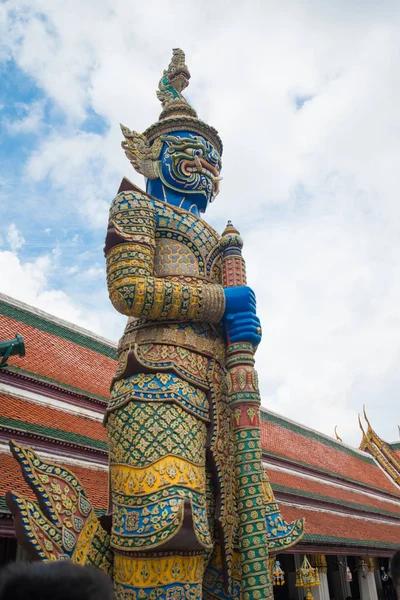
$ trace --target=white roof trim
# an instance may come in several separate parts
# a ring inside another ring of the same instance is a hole
[[[96,471],[108,471],[108,464],[103,464],[95,463],[59,454],[55,454],[40,450],[35,452],[39,457],[45,461],[78,466],[88,469]],[[7,442],[0,442],[0,454],[12,455],[11,451]],[[22,445],[26,448],[25,444]]]
[[[0,382],[0,393],[22,400],[60,411],[76,416],[83,417],[99,422],[103,422],[103,412],[95,411],[86,408],[71,404],[63,400],[62,401],[42,395],[36,392],[19,388],[17,385],[4,384]]]

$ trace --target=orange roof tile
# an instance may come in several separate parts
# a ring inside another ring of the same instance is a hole
[[[262,447],[266,454],[279,455],[301,464],[305,463],[318,469],[360,482],[365,485],[374,487],[400,496],[400,490],[393,485],[375,463],[372,458],[362,456],[357,452],[342,446],[337,442],[324,439],[322,435],[315,434],[311,431],[280,418],[263,412],[261,424],[261,439]]]
[[[400,534],[400,520],[396,523],[391,524],[386,522],[375,521],[363,518],[353,518],[329,512],[324,512],[320,510],[311,510],[301,507],[295,507],[281,504],[280,507],[283,515],[287,522],[290,522],[301,517],[305,517],[306,525],[306,533],[304,538],[304,542],[311,541],[316,541],[322,543],[354,544],[360,546],[363,542],[373,547],[391,546],[397,548],[399,544]]]
[[[398,503],[386,502],[378,497],[372,497],[356,491],[345,490],[345,489],[319,481],[310,480],[296,475],[267,468],[267,472],[271,483],[275,491],[298,494],[307,497],[328,502],[336,502],[339,504],[343,502],[355,505],[362,510],[372,509],[373,512],[378,511],[382,513],[388,512],[400,515],[400,500]]]
[[[4,314],[0,314],[0,339],[8,339],[13,338],[17,332],[23,336],[26,349],[26,358],[13,357],[8,361],[11,366],[54,380],[61,383],[107,399],[109,394],[109,387],[116,370],[116,360],[97,351],[56,335],[9,317]],[[59,334],[64,330],[60,328],[54,328]]]
[[[103,510],[107,509],[108,503],[108,472],[101,470],[92,470],[88,468],[73,465],[63,464],[64,467],[72,471],[80,481],[94,507]],[[11,490],[27,496],[32,499],[36,498],[23,477],[18,463],[11,455],[5,454],[0,454],[0,470],[1,474],[0,483],[0,496],[3,497],[6,492]]]
[[[1,405],[0,427],[3,419],[12,419],[16,421],[38,425],[73,433],[97,440],[105,442],[107,437],[105,428],[101,422],[82,416],[75,415],[28,401],[7,396],[0,394],[0,407]]]

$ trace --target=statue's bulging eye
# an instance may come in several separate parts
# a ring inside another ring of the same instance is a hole
[[[189,154],[191,156],[196,156],[200,158],[203,157],[204,153],[202,149],[196,149],[189,147],[185,149],[185,153]]]

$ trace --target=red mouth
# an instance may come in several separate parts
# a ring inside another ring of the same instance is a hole
[[[187,160],[183,160],[181,168],[183,173],[188,176],[192,175],[194,173],[200,173],[212,181],[213,185],[213,197],[217,196],[219,192],[219,183],[218,178],[219,174],[219,170],[205,160],[201,158],[198,159],[201,164],[201,171],[195,161]]]
[[[196,172],[200,172],[204,175],[209,178],[213,180],[214,178],[219,176],[219,171],[212,165],[203,159],[199,159],[203,170],[200,171],[195,162],[190,160],[182,160],[182,170],[184,174],[189,176],[192,173]]]

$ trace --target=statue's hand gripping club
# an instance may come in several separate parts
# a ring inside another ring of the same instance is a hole
[[[237,287],[227,287],[224,289],[226,304],[223,320],[225,332],[228,343],[243,342],[251,343],[254,346],[258,346],[261,340],[261,326],[260,321],[256,314],[256,298],[252,289],[247,286],[241,286]]]

